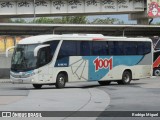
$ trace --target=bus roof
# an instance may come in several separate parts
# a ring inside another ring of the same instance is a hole
[[[65,34],[61,35],[43,35],[33,36],[25,38],[18,42],[20,43],[17,44],[32,44],[43,43],[48,41],[57,40],[86,40],[93,41],[91,40],[98,41],[111,41],[109,40],[114,41],[152,41],[148,38],[141,38],[143,37],[137,38],[130,38],[124,37],[108,36],[104,36],[101,34]]]

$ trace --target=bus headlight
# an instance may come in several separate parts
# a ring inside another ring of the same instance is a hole
[[[33,73],[30,73],[30,77],[31,76],[35,75],[35,72],[31,72]]]
[[[34,79],[31,79],[31,82],[34,82]]]
[[[37,70],[26,74],[26,76],[30,77],[31,76],[32,76],[41,72],[41,70]]]
[[[34,71],[29,73],[24,74],[24,77],[30,77],[36,74]]]

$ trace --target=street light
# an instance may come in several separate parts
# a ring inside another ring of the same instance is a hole
[[[36,8],[35,3],[36,0],[34,0],[34,4],[33,2],[34,6],[33,4],[34,10],[34,20],[35,22],[36,14],[35,6]]]

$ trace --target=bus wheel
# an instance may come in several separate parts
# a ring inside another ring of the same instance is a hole
[[[99,84],[103,86],[106,85],[108,85],[112,82],[110,81],[98,81]]]
[[[154,76],[160,76],[160,68],[159,70],[158,68],[154,70]]]
[[[43,85],[37,84],[33,84],[33,87],[36,89],[40,89],[42,86]]]
[[[128,71],[124,71],[122,76],[122,80],[118,81],[118,84],[130,84],[131,78],[131,73]]]
[[[67,78],[65,77],[67,76],[62,73],[59,73],[56,80],[56,86],[55,84],[56,88],[64,88],[66,81]]]

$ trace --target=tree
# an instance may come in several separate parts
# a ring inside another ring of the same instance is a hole
[[[87,23],[87,19],[86,16],[63,16],[65,17],[57,18],[53,18],[41,17],[34,20],[29,23],[41,23],[56,24],[86,24]]]
[[[95,19],[91,22],[89,23],[94,24],[124,24],[124,22],[119,20],[120,19],[113,18],[109,18],[109,17],[105,19],[97,18]]]
[[[28,23],[24,20],[26,19],[18,18],[20,19],[9,19],[9,22],[12,23]]]
[[[53,18],[55,19],[45,17],[41,17],[39,18],[38,18],[30,22],[31,23],[42,23],[55,24],[55,23],[58,24],[62,22],[61,18]]]
[[[62,23],[63,23],[66,24],[64,23],[73,24],[86,24],[88,21],[86,17],[87,16],[65,16],[67,17],[62,17]]]
[[[92,21],[88,21],[87,17],[85,16],[65,16],[63,17],[52,18],[44,17],[37,18],[33,20],[30,22],[26,21],[26,20],[21,18],[19,19],[12,20],[11,18],[10,22],[13,23],[35,23],[50,24],[124,24],[124,22],[119,20],[120,19],[113,18],[109,18],[109,17],[105,19],[97,18]]]

